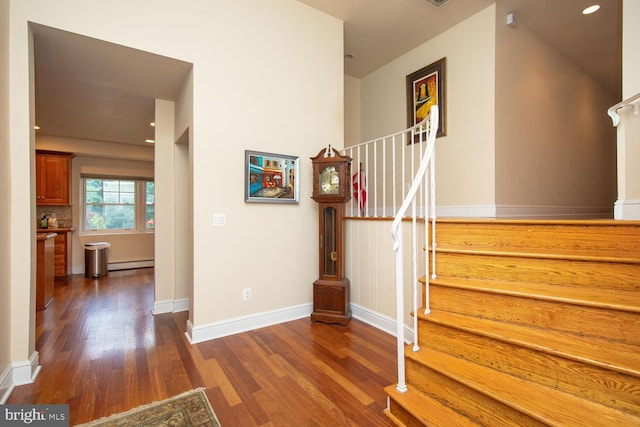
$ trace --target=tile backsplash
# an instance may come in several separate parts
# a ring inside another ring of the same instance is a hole
[[[35,220],[36,225],[39,225],[39,221],[44,214],[50,214],[57,218],[59,227],[72,227],[72,206],[36,206],[36,210],[37,216]]]

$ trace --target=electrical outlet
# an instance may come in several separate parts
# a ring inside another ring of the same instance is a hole
[[[242,290],[243,300],[244,301],[248,301],[252,299],[252,289],[250,288],[245,288]]]

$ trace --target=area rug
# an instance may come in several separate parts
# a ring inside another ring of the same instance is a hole
[[[136,408],[129,411],[99,419],[79,426],[80,427],[131,427],[135,426],[174,427],[221,427],[210,405],[203,388],[199,388],[165,400]]]

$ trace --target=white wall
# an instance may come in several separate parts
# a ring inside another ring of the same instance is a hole
[[[5,200],[9,210],[8,222],[4,225],[9,231],[8,242],[10,253],[10,278],[8,284],[10,299],[9,308],[9,342],[7,346],[10,357],[12,382],[18,384],[28,381],[37,372],[38,358],[35,347],[35,264],[30,261],[35,258],[35,228],[32,220],[35,209],[35,183],[30,178],[35,167],[34,141],[35,137],[33,129],[34,102],[30,95],[33,91],[33,63],[29,53],[33,51],[33,40],[25,25],[19,28],[15,28],[12,18],[17,5],[11,0],[7,11],[9,16],[9,44],[8,60],[9,82],[8,86],[9,108],[5,117],[9,134],[8,145],[9,187]]]
[[[175,204],[174,208],[175,222],[175,245],[174,249],[175,265],[175,277],[174,281],[175,287],[174,298],[183,300],[189,298],[192,280],[191,279],[192,242],[191,233],[192,228],[189,220],[192,216],[190,208],[191,204],[191,195],[189,175],[189,144],[176,144],[175,150],[176,156],[176,164],[175,168],[176,174],[175,188],[178,189],[175,194]]]
[[[362,108],[361,103],[361,83],[360,79],[345,75],[344,77],[345,83],[344,98],[345,120],[345,146],[352,146],[357,144],[363,142],[361,135],[361,112]]]
[[[0,53],[0,115],[0,198],[5,201],[10,200],[11,180],[9,117],[9,84],[9,0],[0,0]],[[10,211],[8,203],[1,203],[0,208],[0,223],[5,224],[0,230],[0,325],[11,325],[11,288],[9,284],[11,280],[11,255],[10,226]],[[4,402],[10,386],[9,371],[8,367],[11,360],[11,329],[6,326],[0,329],[0,405]]]
[[[615,96],[545,42],[524,21],[513,28],[507,26],[505,18],[508,11],[516,9],[518,1],[505,0],[497,2],[496,34],[496,105],[495,112],[496,130],[495,165],[497,216],[532,215],[582,217],[611,217],[615,195],[616,180],[615,159],[615,131],[606,112],[608,107],[618,102]]]
[[[604,111],[616,101],[612,94],[539,39],[524,26],[507,27],[505,21],[506,12],[514,3],[510,0],[501,0],[426,43],[364,77],[361,82],[362,136],[365,141],[393,133],[406,127],[405,79],[408,74],[446,56],[446,113],[447,136],[438,138],[436,144],[436,202],[439,216],[495,217],[560,216],[596,218],[611,217],[615,198],[615,135]]]
[[[175,299],[186,300],[192,299],[193,267],[193,224],[191,220],[193,216],[193,180],[191,166],[192,127],[193,107],[193,74],[190,73],[175,104],[175,134],[174,139],[177,143],[175,149],[175,186],[178,190],[175,194],[174,214],[175,218],[175,241],[176,245],[174,249],[175,261]]]
[[[495,6],[491,6],[424,44],[366,76],[361,81],[362,101],[362,139],[369,140],[397,132],[407,127],[406,80],[407,75],[446,56],[446,107],[447,136],[438,138],[436,144],[437,166],[436,171],[438,207],[458,212],[460,206],[471,206],[485,213],[484,208],[495,204],[494,160],[495,52]]]
[[[395,254],[392,249],[395,242],[391,232],[391,220],[362,220],[353,219],[347,220],[346,233],[347,256],[346,263],[346,275],[351,281],[351,303],[355,306],[353,310],[354,315],[363,319],[395,335],[395,330],[391,324],[396,319]],[[412,324],[411,308],[413,304],[414,292],[417,292],[418,298],[422,298],[422,286],[413,281],[412,260],[411,221],[404,221],[401,226],[403,235],[404,269],[404,322],[407,326]],[[415,245],[418,249],[416,278],[424,277],[426,261],[424,226],[422,222],[417,224],[418,240]]]
[[[623,96],[623,100],[640,92],[640,75],[638,71],[640,68],[640,51],[637,46],[640,35],[640,28],[637,24],[640,17],[640,3],[634,0],[623,0],[623,39],[622,43],[623,53]]]
[[[191,210],[193,266],[191,323],[196,329],[228,319],[311,304],[312,284],[317,273],[317,205],[311,199],[310,158],[328,143],[341,148],[344,139],[343,80],[343,31],[341,22],[293,0],[238,0],[231,2],[207,2],[195,1],[155,3],[152,9],[147,2],[113,1],[106,6],[79,0],[11,0],[10,21],[10,101],[11,193],[9,199],[12,213],[10,225],[14,274],[11,279],[12,301],[11,359],[26,361],[34,351],[31,294],[23,283],[35,283],[29,259],[35,250],[30,212],[34,211],[33,190],[29,177],[33,165],[32,119],[29,62],[30,53],[28,23],[33,22],[193,63],[193,103],[189,149],[193,199]],[[264,151],[300,156],[300,203],[296,205],[244,204],[244,149]],[[226,213],[226,227],[212,228],[212,214]],[[244,287],[253,288],[253,301],[243,302],[241,296]]]
[[[640,157],[640,119],[634,117],[630,108],[619,110],[621,121],[617,129],[618,198],[616,202],[615,218],[620,219],[640,219],[640,169],[637,162]],[[640,19],[640,3],[634,0],[623,0],[623,78],[622,99],[617,101],[612,105],[640,93],[640,51],[638,47],[638,41],[640,37],[640,29],[637,24]]]
[[[311,200],[311,171],[309,158],[329,143],[341,148],[344,136],[342,23],[294,1],[244,1],[227,3],[216,20],[217,25],[207,22],[207,28],[215,28],[214,40],[234,40],[216,46],[212,64],[204,70],[194,61],[194,116],[193,143],[191,150],[194,186],[193,224],[194,228],[194,282],[193,321],[196,326],[311,303],[313,282],[317,277],[317,204]],[[300,156],[300,203],[296,205],[245,204],[243,200],[245,149]],[[226,214],[226,227],[212,227],[213,213]],[[253,300],[242,302],[242,288],[252,287]],[[205,108],[201,108],[204,96],[208,98]]]
[[[175,247],[176,243],[175,224],[175,194],[177,190],[175,186],[175,155],[174,102],[156,99],[155,106],[155,161],[154,165],[155,173],[155,187],[162,190],[156,192],[155,197],[155,275],[155,296],[156,306],[159,301],[173,301],[175,292],[174,288],[175,274]]]

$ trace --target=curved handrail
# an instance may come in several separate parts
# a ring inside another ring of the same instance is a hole
[[[403,261],[402,234],[400,227],[402,220],[410,206],[412,207],[414,231],[415,236],[415,199],[422,180],[433,158],[438,124],[438,106],[434,104],[431,108],[428,118],[410,129],[412,139],[417,129],[421,136],[426,125],[427,138],[427,144],[420,164],[409,190],[406,195],[401,206],[396,214],[392,223],[391,230],[394,241],[393,248],[395,256],[396,313],[396,330],[397,348],[398,378],[396,389],[401,393],[407,392],[404,356],[404,296],[403,287],[404,282],[402,265]],[[416,314],[414,324],[414,351],[419,350],[417,339],[417,304],[414,290],[414,310]],[[432,181],[432,209],[434,209],[433,186]],[[431,172],[433,181],[433,167]],[[435,214],[433,220],[435,224]]]
[[[421,129],[427,124],[427,146],[420,164],[410,188],[401,206],[396,214],[392,223],[392,234],[395,241],[393,248],[395,252],[398,248],[399,244],[397,241],[397,233],[402,220],[408,209],[410,204],[415,197],[421,181],[425,174],[432,154],[434,150],[436,136],[438,125],[438,105],[431,106],[430,115],[422,122],[410,130]]]
[[[614,127],[617,127],[620,122],[620,117],[617,111],[622,108],[629,106],[631,106],[633,115],[637,118],[640,114],[638,104],[634,102],[640,99],[640,93],[635,95],[609,108],[607,112],[610,117],[611,117]]]

